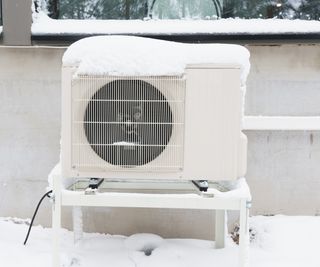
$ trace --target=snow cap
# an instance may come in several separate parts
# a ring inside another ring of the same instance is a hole
[[[217,64],[232,64],[240,66],[241,70],[241,81],[244,86],[250,68],[249,57],[249,52],[244,46],[229,44],[188,44],[140,37],[128,36],[96,36],[82,39],[74,43],[68,48],[63,57],[63,66],[74,66],[78,67],[76,74],[81,75],[103,75],[136,76],[173,75],[182,75],[185,71],[187,64],[206,64],[210,63]]]

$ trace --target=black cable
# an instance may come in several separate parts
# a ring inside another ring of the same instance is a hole
[[[33,223],[36,216],[39,208],[41,204],[44,199],[44,198],[49,197],[51,196],[49,196],[52,192],[52,190],[49,191],[43,195],[38,204],[33,215],[31,222],[29,226],[29,227],[25,240],[23,244],[26,245],[27,241],[29,237],[29,233],[30,234]]]

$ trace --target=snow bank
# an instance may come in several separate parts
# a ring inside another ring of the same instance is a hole
[[[84,239],[75,246],[73,242],[73,235],[71,231],[61,230],[61,240],[62,266],[69,267],[74,266],[88,266],[103,267],[107,266],[132,267],[164,267],[205,267],[209,266],[230,267],[237,266],[238,254],[238,248],[228,237],[226,249],[214,249],[214,242],[202,240],[174,239],[164,239],[157,237],[161,242],[157,243],[155,248],[150,256],[146,256],[143,251],[139,251],[137,244],[144,244],[155,241],[155,237],[144,234],[136,234],[131,237],[84,233]],[[255,238],[250,247],[250,267],[300,267],[304,266],[313,267],[320,267],[319,247],[320,233],[320,217],[305,217],[273,216],[267,217],[260,216],[249,219],[250,227],[254,230]],[[1,266],[8,267],[37,267],[50,266],[52,259],[52,233],[51,229],[35,226],[32,231],[27,246],[21,245],[27,231],[27,225],[16,219],[0,218],[0,257]],[[131,240],[133,247],[126,245]]]
[[[267,267],[271,266],[276,267],[299,267],[304,266],[313,267],[320,266],[319,248],[320,236],[320,217],[300,216],[288,216],[279,215],[275,216],[259,216],[251,218],[250,223],[251,232],[254,234],[254,239],[251,245],[251,255],[254,261],[261,260],[261,263],[253,266],[258,266]],[[262,251],[265,255],[261,254]]]
[[[63,57],[63,62],[64,66],[78,66],[77,74],[106,75],[130,75],[137,76],[160,75],[182,75],[185,71],[186,64],[216,63],[217,64],[235,64],[240,66],[242,71],[242,84],[244,85],[250,68],[249,59],[249,53],[247,49],[239,45],[223,44],[188,44],[158,40],[147,38],[128,36],[97,36],[83,39],[73,44],[68,48]]]
[[[62,35],[66,34],[70,35],[75,34],[162,34],[250,34],[271,34],[306,33],[320,33],[320,21],[293,20],[281,19],[233,19],[233,18],[214,20],[148,20],[146,21],[140,20],[56,20],[49,18],[44,12],[33,13],[32,35],[53,35],[57,34]]]

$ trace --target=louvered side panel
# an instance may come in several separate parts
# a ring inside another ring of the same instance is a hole
[[[189,68],[187,71],[186,118],[185,133],[185,168],[184,177],[191,179],[224,180],[237,178],[238,164],[238,150],[240,134],[241,111],[240,80],[240,70],[236,68]]]

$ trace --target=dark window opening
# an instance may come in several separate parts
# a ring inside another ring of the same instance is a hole
[[[2,1],[0,1],[0,25],[3,25],[2,16]]]
[[[206,19],[229,18],[264,18],[294,19],[313,20],[320,20],[320,0],[217,0],[34,0],[36,6],[45,11],[51,18],[60,19],[113,19],[120,20],[153,18],[154,19]]]

